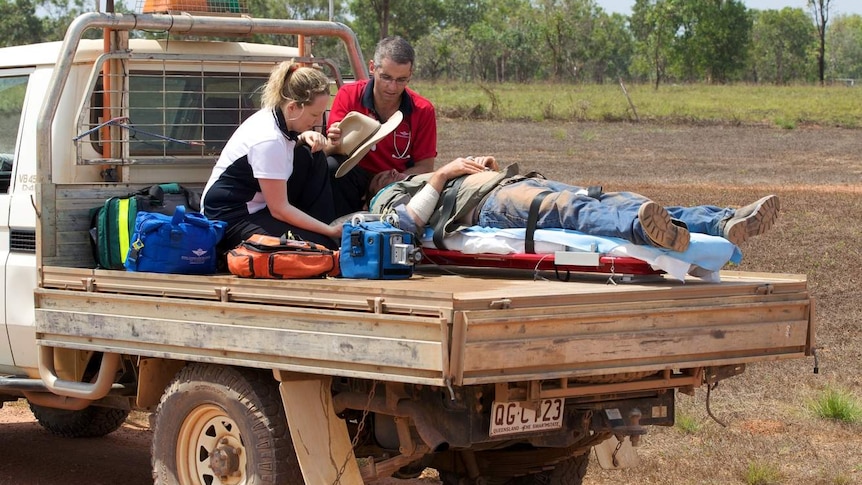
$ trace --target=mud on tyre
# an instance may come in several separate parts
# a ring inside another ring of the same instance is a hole
[[[30,408],[38,423],[53,434],[64,437],[73,438],[85,438],[102,437],[116,430],[123,424],[130,413],[130,410],[95,406],[89,406],[81,410],[66,410],[46,407],[30,403]]]
[[[153,477],[155,485],[176,485],[188,483],[203,483],[211,485],[278,485],[288,483],[303,483],[302,475],[295,455],[277,385],[271,374],[262,371],[203,364],[190,364],[180,371],[165,392],[156,412],[152,450]]]

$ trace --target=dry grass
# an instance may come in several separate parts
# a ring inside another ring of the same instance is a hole
[[[782,190],[771,186],[767,191],[757,186],[738,188],[676,185],[669,192],[666,186],[645,185],[631,188],[668,204],[674,201],[725,201],[730,205],[740,205],[752,198],[752,193],[776,192],[781,198],[783,211],[779,224],[769,235],[746,242],[741,270],[808,274],[810,289],[816,300],[821,373],[813,374],[813,359],[752,364],[743,375],[723,382],[711,395],[711,410],[729,427],[723,428],[706,415],[706,392],[702,388],[692,397],[681,395],[676,399],[679,409],[702,424],[696,433],[687,433],[676,428],[651,430],[639,449],[643,464],[635,470],[603,471],[593,462],[585,484],[637,483],[647,484],[746,484],[751,464],[774,466],[780,473],[779,484],[821,484],[862,483],[862,426],[844,424],[819,418],[810,412],[809,405],[829,386],[835,385],[852,392],[861,399],[859,322],[862,318],[859,287],[862,264],[862,192],[828,191],[821,187]]]
[[[844,390],[862,401],[862,341],[860,337],[862,264],[862,137],[858,131],[827,129],[788,130],[720,127],[683,127],[627,124],[473,123],[447,120],[441,123],[440,162],[458,155],[491,153],[507,162],[520,161],[522,168],[537,169],[552,178],[582,185],[601,183],[607,190],[632,190],[667,205],[707,204],[740,206],[770,192],[781,197],[782,214],[776,227],[768,234],[748,241],[742,248],[745,256],[739,270],[806,274],[816,303],[820,373],[813,374],[813,359],[751,364],[743,375],[723,381],[710,397],[712,412],[729,426],[723,428],[706,414],[706,391],[701,389],[693,396],[678,395],[677,408],[698,424],[694,432],[674,428],[653,428],[640,444],[641,466],[631,470],[605,471],[593,460],[584,484],[751,484],[759,469],[779,484],[839,484],[862,483],[862,426],[817,418],[808,405],[830,386]]]

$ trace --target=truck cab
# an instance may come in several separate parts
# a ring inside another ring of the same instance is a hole
[[[32,293],[36,286],[36,212],[33,204],[36,182],[36,126],[41,98],[46,89],[60,42],[48,44],[5,48],[0,75],[0,176],[0,266],[3,299],[0,303],[2,323],[0,327],[0,369],[3,373],[15,375],[27,374],[26,369],[35,369],[37,362],[35,350],[35,318],[32,305]]]

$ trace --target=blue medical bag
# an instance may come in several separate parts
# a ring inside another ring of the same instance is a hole
[[[422,258],[421,250],[416,246],[413,234],[402,230],[396,227],[397,221],[391,216],[382,221],[378,215],[360,214],[344,222],[340,254],[341,276],[345,278],[370,279],[406,279],[412,276],[415,263],[419,262]]]

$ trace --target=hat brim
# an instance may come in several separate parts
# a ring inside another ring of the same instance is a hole
[[[336,179],[342,177],[356,166],[359,162],[371,149],[374,145],[397,128],[401,123],[403,119],[403,115],[400,110],[394,113],[385,123],[381,125],[374,135],[356,149],[338,168],[335,174]]]

